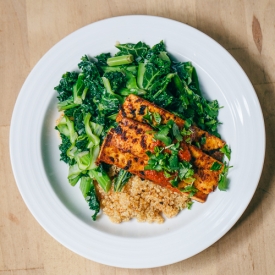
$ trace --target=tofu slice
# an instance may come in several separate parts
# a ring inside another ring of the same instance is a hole
[[[128,154],[130,153],[136,157],[140,159],[144,160],[146,166],[149,159],[145,151],[153,151],[155,146],[158,146],[154,140],[151,132],[152,128],[148,125],[127,118],[123,118],[120,122],[117,128],[113,129],[111,134],[112,136],[112,142],[113,146],[119,149],[123,153]],[[204,193],[208,194],[213,191],[214,191],[218,183],[219,178],[219,174],[223,171],[223,164],[215,159],[208,155],[198,148],[192,145],[187,145],[187,151],[190,156],[189,161],[192,156],[192,163],[195,170],[196,171],[195,175],[196,181],[193,183],[196,188]],[[211,167],[215,162],[219,163],[221,167],[218,171],[211,171]],[[132,160],[128,163],[132,164],[134,162]],[[109,139],[109,133],[107,137]]]
[[[101,147],[97,162],[103,162],[117,166],[141,177],[151,180],[160,185],[177,192],[179,190],[171,185],[170,181],[172,178],[166,178],[163,172],[149,171],[144,169],[148,162],[149,158],[146,154],[146,151],[152,149],[153,139],[153,135],[149,132],[152,128],[149,126],[130,119],[124,118],[119,124],[117,128],[111,129],[107,135]],[[188,148],[194,161],[193,164],[196,171],[194,175],[195,179],[194,185],[199,191],[195,199],[199,201],[205,201],[208,194],[213,191],[217,187],[219,176],[223,169],[223,164],[221,163],[221,167],[219,171],[211,171],[211,167],[216,160],[203,152],[195,146],[189,145]],[[180,188],[184,188],[187,184],[184,181],[180,184]],[[206,194],[204,197],[201,193]]]
[[[125,117],[131,118],[140,122],[147,122],[143,118],[147,111],[147,110],[153,113],[155,112],[160,114],[162,119],[162,124],[166,124],[169,120],[173,120],[181,129],[184,125],[185,121],[179,117],[156,105],[135,95],[132,94],[128,96],[123,104],[121,109],[117,117],[117,122],[121,121]],[[202,137],[206,138],[206,143],[201,145],[201,149],[204,151],[209,151],[218,150],[223,147],[226,143],[222,140],[215,136],[210,134],[206,131],[202,130],[195,126],[192,126],[191,128],[193,132],[191,139],[195,142],[199,142]]]
[[[151,180],[153,182],[174,192],[180,193],[184,195],[190,195],[187,193],[182,192],[177,188],[173,187],[169,181],[170,179],[166,178],[163,172],[159,172],[148,170],[144,170],[144,168],[147,163],[148,162],[141,159],[130,153],[120,151],[116,146],[113,141],[113,133],[112,129],[108,134],[103,143],[97,160],[97,165],[101,162],[108,163],[106,164],[114,165],[140,177],[140,178],[145,179]],[[202,203],[206,201],[208,195],[200,191],[199,191],[191,198],[198,201]]]

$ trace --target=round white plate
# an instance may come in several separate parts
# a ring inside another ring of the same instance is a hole
[[[80,29],[63,39],[44,55],[33,69],[22,87],[13,112],[10,136],[10,150],[12,165],[17,184],[23,198],[32,214],[47,232],[69,249],[91,260],[112,266],[132,268],[145,268],[161,266],[178,262],[194,255],[207,248],[223,236],[235,223],[245,210],[255,191],[262,171],[265,149],[265,134],[263,117],[259,103],[253,87],[242,69],[229,53],[213,40],[196,29],[181,23],[163,18],[147,16],[123,16],[97,22]],[[220,110],[219,120],[223,122],[219,132],[232,149],[232,158],[230,164],[234,166],[229,172],[230,188],[227,192],[215,191],[204,204],[195,203],[191,211],[185,209],[175,218],[166,220],[164,224],[153,224],[139,223],[135,220],[117,225],[110,222],[107,216],[101,214],[96,223],[91,220],[91,213],[78,187],[71,187],[67,180],[68,166],[59,161],[58,145],[60,141],[54,128],[55,120],[58,116],[55,88],[64,72],[76,70],[81,57],[85,54],[92,56],[105,52],[115,53],[117,51],[114,46],[117,40],[122,43],[143,41],[152,46],[162,40],[166,43],[168,51],[177,59],[183,61],[191,61],[197,70],[202,91],[208,99],[217,99],[224,108]]]

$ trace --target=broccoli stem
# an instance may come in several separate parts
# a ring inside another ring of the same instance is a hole
[[[108,58],[107,60],[107,64],[112,67],[113,66],[117,66],[121,65],[128,64],[132,63],[134,60],[133,55],[121,55],[123,56],[119,56]]]

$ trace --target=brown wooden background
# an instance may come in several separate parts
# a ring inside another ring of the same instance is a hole
[[[275,113],[275,0],[137,0],[0,0],[0,195],[0,275],[85,274],[114,274],[118,275],[159,274],[167,275],[186,274],[275,274]],[[9,137],[10,121],[15,100],[25,79],[31,70],[44,53],[62,38],[81,27],[101,19],[128,14],[144,14],[162,16],[186,23],[208,34],[228,50],[238,61],[249,77],[257,93],[264,113],[267,137],[267,146],[264,170],[257,190],[249,206],[237,224],[219,241],[203,252],[187,260],[168,266],[154,269],[138,270],[123,269],[110,267],[87,260],[63,247],[44,231],[32,216],[21,198],[12,173],[9,154]]]

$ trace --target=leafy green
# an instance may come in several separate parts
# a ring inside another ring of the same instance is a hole
[[[60,154],[60,160],[63,161],[68,164],[71,165],[75,164],[75,160],[74,159],[70,159],[67,155],[67,150],[71,147],[71,143],[69,138],[63,134],[61,132],[60,134],[62,142],[59,146]]]
[[[142,42],[138,42],[137,44],[130,43],[124,44],[119,44],[115,46],[120,50],[116,55],[117,56],[125,55],[129,54],[133,55],[135,60],[138,61],[142,60],[146,54],[149,48],[149,46]]]
[[[127,79],[125,75],[121,72],[116,71],[112,72],[105,72],[103,76],[109,80],[111,87],[111,89],[115,92],[116,92],[126,84]]]
[[[60,102],[57,104],[58,110],[59,111],[61,111],[71,109],[79,105],[75,103],[74,102],[73,96],[70,96],[69,98],[65,100]]]
[[[96,192],[94,184],[92,184],[90,190],[88,191],[86,199],[88,203],[90,209],[95,211],[95,212],[92,217],[92,218],[95,222],[98,213],[100,212],[100,203],[98,198]]]
[[[86,199],[87,196],[92,186],[92,179],[90,177],[85,176],[81,177],[81,178],[79,187],[81,191],[84,198]]]
[[[179,169],[178,174],[179,172],[179,177],[181,180],[185,180],[188,179],[192,181],[192,183],[195,179],[191,177],[194,175],[194,171],[191,163],[190,163],[186,161],[181,161],[179,165]]]
[[[125,185],[129,180],[131,178],[132,174],[125,170],[121,169],[120,170],[116,178],[115,177],[114,186],[114,191],[116,192],[120,192]]]
[[[69,170],[68,179],[69,183],[73,186],[75,186],[78,181],[81,177],[82,175],[82,171],[79,167],[78,164],[74,164],[74,165],[69,166]]]
[[[210,170],[215,171],[221,170],[220,169],[222,166],[223,165],[217,162],[214,162],[211,167]]]
[[[94,57],[97,59],[97,65],[102,66],[106,66],[107,64],[107,59],[111,57],[111,54],[109,53],[103,53]]]
[[[193,200],[192,202],[191,200],[187,202],[186,205],[187,209],[190,210],[191,210],[192,204],[193,206]]]
[[[154,134],[154,138],[161,141],[167,146],[171,144],[172,142],[172,140],[168,135],[170,131],[169,127],[163,127],[161,130]]]
[[[78,73],[76,72],[65,72],[67,73],[63,74],[58,86],[57,85],[54,89],[57,91],[58,95],[57,97],[60,103],[61,102],[67,100],[68,98],[72,96],[72,91],[74,83],[75,84],[78,77]]]
[[[206,137],[202,136],[204,137],[201,137],[200,142],[201,145],[204,145],[206,142]]]
[[[219,190],[224,191],[228,190],[229,186],[229,184],[227,176],[230,168],[234,167],[232,166],[228,166],[228,164],[226,163],[224,163],[224,168],[222,172],[219,176],[218,186]]]
[[[228,159],[229,161],[231,157],[231,150],[227,144],[225,146],[220,149],[220,152],[224,153]]]
[[[161,121],[161,117],[159,113],[154,112],[153,115],[155,121],[157,125],[160,125]]]
[[[192,184],[188,185],[184,188],[180,190],[183,192],[187,192],[189,193],[189,197],[193,197],[198,191]]]
[[[134,59],[133,55],[129,54],[131,55],[124,55],[112,57],[108,58],[107,61],[108,66],[118,66],[127,64],[131,64],[134,60]]]
[[[111,186],[111,180],[108,175],[106,171],[104,170],[103,165],[99,165],[96,169],[93,169],[89,171],[89,175],[90,177],[95,179],[105,192],[108,192]]]

